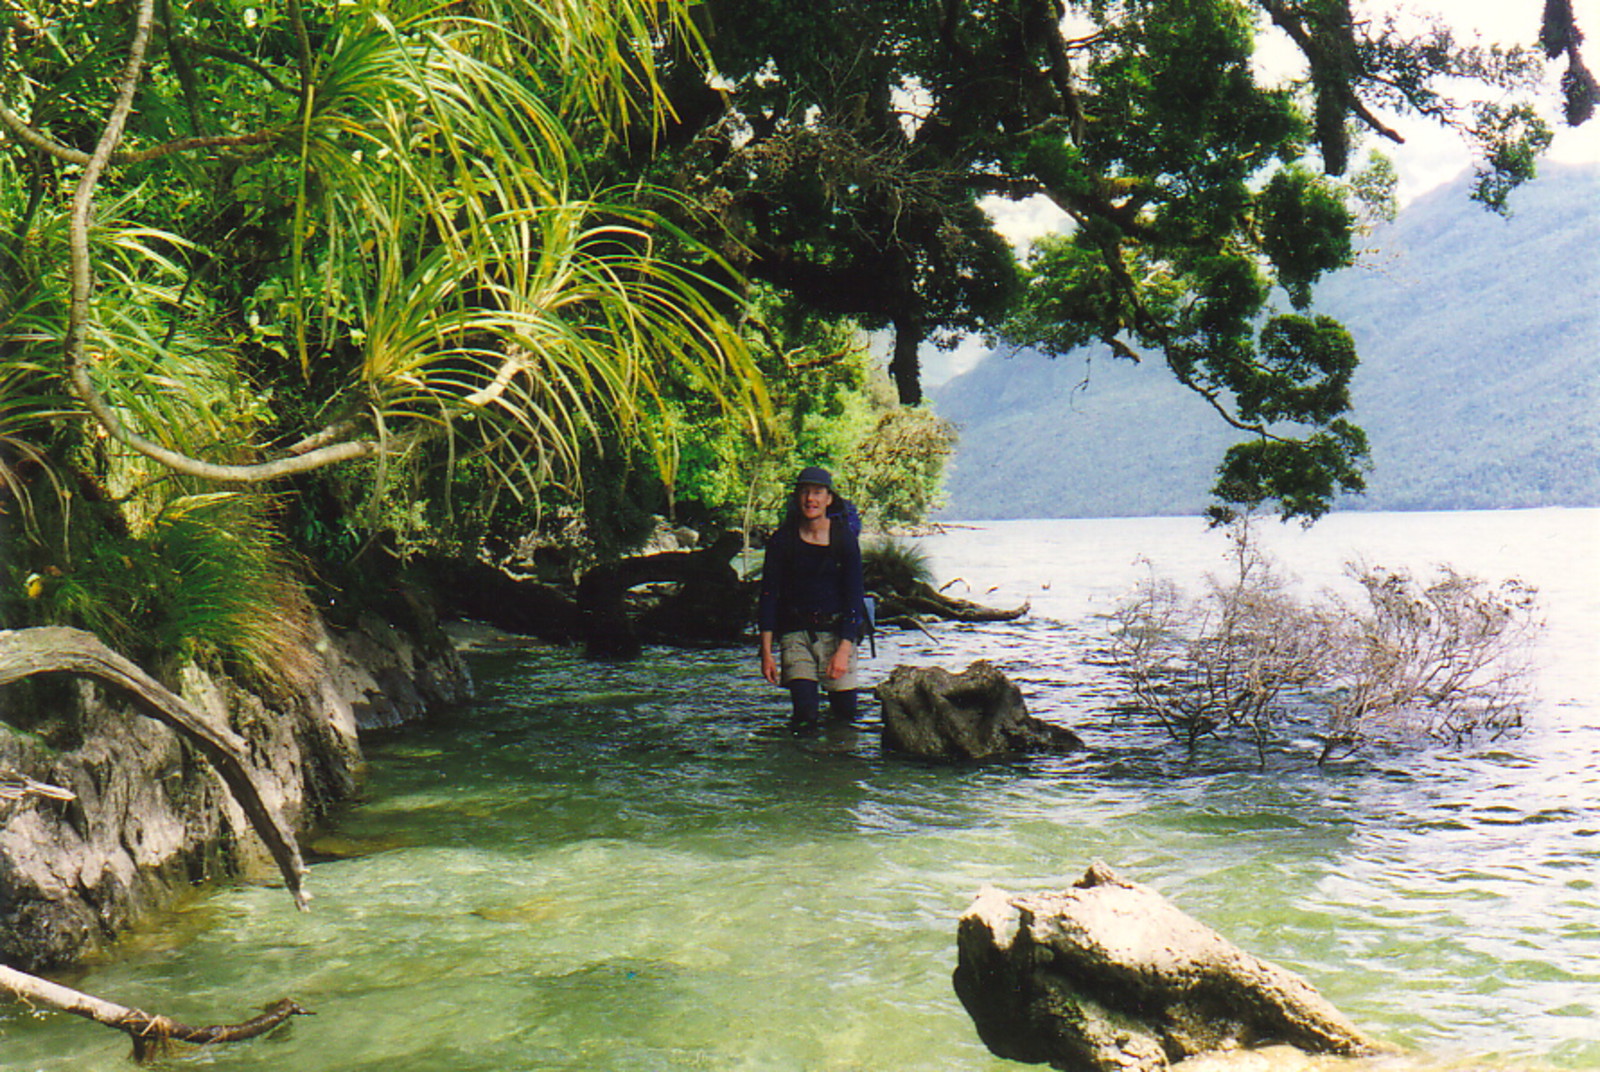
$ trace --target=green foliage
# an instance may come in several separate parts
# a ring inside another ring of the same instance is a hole
[[[239,464],[341,438],[376,442],[379,456],[298,479],[284,510],[248,506],[96,432],[60,378],[67,305],[67,192],[107,119],[111,86],[125,67],[135,5],[64,5],[20,0],[0,25],[0,363],[0,508],[34,538],[7,566],[7,619],[82,623],[144,658],[216,657],[269,669],[273,628],[281,648],[298,627],[297,598],[271,533],[278,523],[346,596],[384,588],[395,561],[420,552],[477,553],[482,542],[523,535],[540,520],[540,501],[579,502],[587,479],[609,529],[626,530],[678,474],[676,404],[689,399],[696,433],[755,441],[772,410],[735,322],[743,302],[727,264],[657,210],[673,196],[633,181],[613,187],[591,165],[599,149],[623,135],[658,132],[667,112],[651,41],[672,37],[683,61],[703,60],[687,3],[494,0],[484,4],[244,0],[162,3],[120,153],[96,190],[89,255],[93,280],[86,361],[97,391],[130,434],[202,463]],[[71,494],[91,488],[92,511]]]
[[[1154,353],[1230,422],[1281,445],[1254,458],[1271,479],[1241,482],[1238,463],[1218,486],[1254,494],[1274,487],[1286,512],[1316,516],[1336,494],[1359,488],[1360,448],[1345,412],[1326,412],[1296,429],[1245,416],[1228,383],[1261,359],[1254,340],[1278,286],[1308,316],[1313,283],[1350,261],[1356,217],[1346,198],[1383,209],[1393,187],[1380,166],[1352,180],[1349,191],[1313,173],[1312,151],[1328,176],[1345,173],[1354,129],[1388,134],[1384,113],[1420,114],[1450,125],[1481,148],[1493,197],[1526,177],[1540,138],[1532,115],[1520,101],[1478,113],[1453,95],[1460,86],[1488,87],[1503,101],[1531,91],[1539,64],[1528,51],[1465,46],[1440,29],[1409,37],[1379,15],[1358,22],[1346,3],[1215,0],[987,4],[916,0],[863,0],[796,7],[765,0],[713,0],[706,38],[721,77],[715,90],[689,77],[671,81],[678,119],[657,172],[696,202],[739,268],[823,315],[844,315],[896,333],[891,372],[903,404],[919,400],[917,346],[976,330],[1059,355],[1098,339],[1125,357]],[[1046,197],[1071,218],[1069,234],[1039,243],[1020,281],[978,203],[983,197]],[[1264,14],[1289,36],[1310,63],[1305,85],[1264,86],[1253,62]],[[1300,478],[1327,458],[1332,467],[1308,483]],[[1284,379],[1254,379],[1270,390]]]
[[[445,465],[482,455],[496,481],[525,499],[581,474],[583,456],[610,441],[672,480],[675,447],[651,416],[657,396],[675,390],[706,399],[712,420],[761,423],[770,409],[729,314],[739,303],[724,265],[643,202],[663,200],[642,188],[604,190],[583,176],[583,152],[621,130],[657,125],[663,101],[648,41],[665,33],[693,42],[687,4],[352,4],[328,2],[166,6],[122,148],[125,156],[99,188],[91,260],[95,284],[88,346],[95,385],[131,433],[203,462],[242,463],[326,428],[381,444],[375,495],[441,461],[429,442],[446,439]],[[73,177],[66,157],[99,135],[108,78],[125,62],[130,9],[25,4],[0,63],[0,97],[16,140],[1,145],[9,185],[0,207],[0,268],[40,329],[19,337],[29,361],[58,361],[65,292],[61,187]],[[233,140],[202,153],[181,151],[185,134]],[[3,298],[0,325],[16,319]]]
[[[860,439],[846,460],[845,472],[866,521],[880,528],[913,527],[922,524],[942,502],[943,477],[957,439],[954,427],[925,408],[901,407],[883,412],[869,432]]]
[[[1422,115],[1457,131],[1473,148],[1479,159],[1478,184],[1472,196],[1496,212],[1505,213],[1508,193],[1535,175],[1534,158],[1550,144],[1549,126],[1523,96],[1535,90],[1545,70],[1536,50],[1520,47],[1485,46],[1460,42],[1443,22],[1435,19],[1422,33],[1412,36],[1400,31],[1392,18],[1363,26],[1364,34],[1352,37],[1346,75],[1352,88],[1370,102],[1406,114]],[[1480,86],[1492,91],[1500,102],[1474,101],[1471,92],[1457,98],[1459,87]]]
[[[54,494],[56,511],[66,511],[70,497],[63,474],[50,456],[47,445],[54,436],[49,412],[56,403],[46,370],[25,361],[0,361],[0,521],[9,517],[25,536],[36,542],[42,538],[35,514],[33,499],[36,488],[45,487]]]
[[[1600,320],[1600,261],[1588,254],[1600,245],[1600,167],[1556,166],[1516,196],[1512,219],[1496,219],[1468,200],[1469,176],[1406,207],[1395,223],[1366,239],[1372,267],[1345,269],[1317,286],[1317,309],[1347,322],[1362,354],[1352,389],[1375,464],[1360,473],[1367,486],[1362,495],[1338,500],[1339,510],[1500,509],[1515,507],[1600,505],[1600,379],[1592,371]],[[1175,388],[1159,367],[1115,361],[1102,347],[1062,360],[996,353],[939,392],[937,410],[960,424],[963,442],[948,483],[952,518],[1191,515],[1203,512],[1217,457],[1241,437],[1211,418],[1204,401]],[[1019,441],[1050,442],[1049,451],[1018,450]]]
[[[1554,135],[1534,109],[1526,105],[1505,106],[1487,101],[1474,110],[1474,132],[1483,146],[1484,158],[1476,170],[1477,181],[1471,197],[1501,215],[1509,211],[1508,196],[1517,186],[1535,177],[1537,157],[1549,147]]]
[[[236,493],[214,493],[209,495],[180,497],[168,503],[141,539],[153,590],[136,607],[152,623],[147,634],[155,651],[174,651],[187,660],[217,657],[234,660],[259,677],[283,672],[282,657],[308,637],[309,603],[292,574],[286,552],[261,500]]]
[[[862,546],[863,577],[866,590],[876,592],[906,592],[921,584],[932,584],[933,573],[926,549],[919,544],[887,537],[865,541]]]
[[[1367,165],[1350,176],[1349,183],[1352,198],[1359,207],[1360,212],[1372,223],[1393,222],[1398,212],[1397,190],[1398,186],[1398,174],[1391,160],[1376,150],[1369,153]]]
[[[111,412],[155,446],[210,463],[250,463],[323,434],[378,444],[379,459],[297,482],[294,530],[325,562],[358,556],[377,538],[387,553],[461,549],[539,521],[541,499],[590,514],[600,543],[623,545],[649,510],[751,519],[779,500],[797,463],[832,466],[877,525],[914,524],[936,503],[950,432],[921,410],[893,411],[858,342],[858,327],[894,329],[893,378],[902,403],[918,398],[917,345],[992,330],[1061,353],[1100,338],[1125,356],[1158,351],[1177,378],[1258,439],[1224,459],[1218,494],[1311,517],[1360,482],[1365,440],[1348,419],[1349,340],[1307,310],[1312,282],[1348,260],[1352,217],[1336,190],[1303,163],[1314,137],[1334,172],[1332,135],[1370,99],[1443,117],[1477,133],[1493,176],[1525,177],[1542,138],[1536,117],[1517,101],[1480,109],[1468,123],[1438,89],[1441,73],[1514,90],[1530,83],[1528,56],[1312,19],[1340,8],[1221,0],[1073,4],[1070,37],[1055,6],[868,0],[797,7],[767,0],[447,3],[322,0],[163,2],[120,155],[95,194],[86,366]],[[67,315],[66,193],[104,124],[131,30],[129,6],[16,0],[0,31],[0,102],[8,108],[0,169],[0,483],[25,527],[42,497],[83,481],[114,497],[136,531],[203,488],[77,428],[81,405],[56,381]],[[1024,279],[979,201],[1038,194],[1072,215],[1072,233],[1039,246]],[[1312,113],[1296,90],[1260,87],[1251,64],[1260,8],[1268,10],[1312,59]],[[1275,285],[1304,317],[1272,316]]]
[[[1285,519],[1297,516],[1309,522],[1322,515],[1337,490],[1360,491],[1364,486],[1364,459],[1368,453],[1365,432],[1347,422],[1334,421],[1326,429],[1300,439],[1262,438],[1228,447],[1219,470],[1214,493],[1226,503],[1258,503],[1277,499]],[[1231,522],[1237,513],[1232,506],[1214,505],[1206,510],[1213,523]]]
[[[1083,134],[1080,158],[1119,175],[1136,193],[1140,226],[1090,216],[1068,234],[1039,244],[1029,262],[1022,299],[1003,331],[1009,341],[1061,355],[1098,338],[1126,357],[1157,349],[1178,378],[1259,439],[1225,455],[1214,491],[1226,504],[1277,500],[1286,515],[1318,516],[1337,492],[1359,490],[1365,447],[1358,430],[1344,420],[1356,357],[1347,334],[1327,318],[1272,316],[1260,327],[1274,283],[1283,287],[1297,309],[1310,305],[1311,286],[1321,275],[1350,263],[1353,220],[1338,189],[1293,162],[1303,150],[1304,127],[1283,94],[1258,88],[1249,69],[1253,35],[1246,20],[1225,5],[1177,5],[1087,49],[1097,85],[1129,121]],[[1130,117],[1152,97],[1176,113],[1169,123],[1135,125]]]
[[[1348,408],[1350,379],[1357,367],[1356,347],[1342,324],[1328,317],[1279,316],[1271,318],[1261,330],[1258,362],[1238,370],[1228,384],[1237,397],[1242,418],[1252,421],[1291,420],[1314,424],[1329,421]]]
[[[18,543],[0,566],[0,612],[9,627],[65,623],[95,632],[110,645],[134,658],[165,665],[188,659],[223,664],[269,686],[299,680],[305,669],[299,661],[311,628],[310,605],[264,499],[238,493],[173,497],[138,531],[128,531],[112,503],[78,503],[69,512],[40,511],[47,539]]]
[[[955,439],[949,426],[924,409],[896,407],[890,386],[875,367],[864,339],[851,321],[818,316],[765,290],[757,290],[752,348],[765,375],[774,407],[782,416],[762,442],[707,421],[703,403],[690,395],[663,401],[663,417],[679,426],[676,437],[681,446],[675,495],[678,506],[710,514],[716,524],[764,523],[780,514],[796,470],[807,464],[823,465],[836,473],[841,491],[855,502],[869,525],[919,525],[938,503],[944,470]]]
[[[1141,311],[1131,295],[1121,284],[1119,274],[1098,250],[1067,235],[1045,235],[1034,242],[1024,274],[1024,296],[1012,312],[1004,330],[1009,338],[1032,340],[1032,346],[1050,355],[1065,355],[1098,339],[1110,326],[1113,338],[1134,326]],[[1151,282],[1164,287],[1162,295],[1147,294],[1144,304],[1172,308],[1180,294],[1162,278]]]
[[[1278,283],[1284,287],[1296,309],[1304,309],[1311,303],[1311,286],[1321,275],[1349,265],[1352,261],[1351,241],[1352,217],[1338,191],[1303,168],[1293,167],[1275,173],[1257,198],[1258,225],[1262,248],[1276,269]]]

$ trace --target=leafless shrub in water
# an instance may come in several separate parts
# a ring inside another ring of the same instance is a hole
[[[1485,732],[1492,740],[1520,727],[1531,684],[1530,647],[1543,622],[1538,617],[1537,590],[1515,578],[1494,585],[1442,565],[1430,581],[1420,581],[1406,571],[1354,564],[1347,571],[1363,588],[1368,605],[1365,613],[1347,611],[1340,616],[1343,627],[1329,653],[1328,675],[1338,692],[1329,712],[1326,755],[1340,748],[1351,749],[1376,736],[1426,737],[1455,743]]]
[[[1495,586],[1443,566],[1428,584],[1405,572],[1352,563],[1347,570],[1365,594],[1365,608],[1327,595],[1308,603],[1293,592],[1291,582],[1253,540],[1248,518],[1230,530],[1232,572],[1225,578],[1208,576],[1206,592],[1193,599],[1155,571],[1116,607],[1112,647],[1119,671],[1132,693],[1132,709],[1153,718],[1169,735],[1193,750],[1202,738],[1231,731],[1248,731],[1263,762],[1272,726],[1285,718],[1289,703],[1323,717],[1321,762],[1379,738],[1431,738],[1458,742],[1483,731],[1497,737],[1519,726],[1528,691],[1527,646],[1538,628],[1536,590],[1514,579]]]

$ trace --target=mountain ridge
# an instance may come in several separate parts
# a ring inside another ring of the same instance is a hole
[[[1510,219],[1495,216],[1468,199],[1465,176],[1419,199],[1373,233],[1358,265],[1333,274],[1317,286],[1313,312],[1333,316],[1349,328],[1362,359],[1352,385],[1354,418],[1370,435],[1374,465],[1365,495],[1341,497],[1335,509],[1398,510],[1600,505],[1600,210],[1600,165],[1544,165],[1544,175],[1514,197]],[[946,519],[1188,515],[1203,511],[1222,451],[1239,437],[1205,401],[1177,384],[1156,359],[1135,365],[1091,346],[1064,358],[994,352],[929,394],[934,408],[962,431],[947,485]]]

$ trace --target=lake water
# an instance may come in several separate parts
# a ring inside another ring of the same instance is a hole
[[[1381,754],[1319,770],[1294,750],[1271,755],[1265,774],[1221,748],[1187,760],[1150,729],[1106,720],[1118,692],[1103,659],[1107,612],[1146,567],[1193,584],[1224,565],[1225,541],[1193,519],[1010,522],[956,529],[926,540],[939,579],[980,602],[1033,605],[1020,622],[885,635],[869,668],[875,678],[900,662],[961,668],[976,657],[992,659],[1021,684],[1034,714],[1073,725],[1092,747],[1088,756],[966,767],[917,764],[879,755],[871,724],[843,755],[804,746],[782,733],[782,696],[758,680],[753,653],[652,651],[632,665],[589,665],[570,652],[537,647],[475,655],[483,698],[468,709],[370,745],[371,786],[320,847],[339,854],[312,867],[313,913],[297,914],[281,889],[215,890],[128,945],[119,960],[68,980],[92,993],[193,1022],[241,1019],[269,1000],[291,995],[318,1013],[266,1039],[173,1057],[166,1066],[307,1072],[517,1072],[521,1070],[994,1070],[1019,1068],[984,1049],[950,988],[956,920],[979,887],[1058,888],[1101,858],[1253,952],[1300,972],[1365,1029],[1416,1054],[1382,1068],[1600,1068],[1600,510],[1471,514],[1333,515],[1309,531],[1267,525],[1262,538],[1309,590],[1337,583],[1346,558],[1424,569],[1440,561],[1493,579],[1515,574],[1541,587],[1549,627],[1539,650],[1539,692],[1525,733],[1509,741]],[[0,1069],[83,1072],[130,1068],[121,1036],[73,1017],[0,1010]]]

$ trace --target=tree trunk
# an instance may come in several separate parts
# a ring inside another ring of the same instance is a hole
[[[180,697],[170,691],[129,660],[105,646],[93,633],[66,627],[38,627],[19,630],[0,630],[0,686],[38,674],[57,672],[91,675],[131,692],[152,717],[175,730],[213,765],[275,860],[298,907],[307,910],[310,898],[303,886],[306,870],[295,838],[274,808],[267,804],[248,761],[246,742],[226,727],[215,726]]]
[[[554,643],[565,644],[574,642],[582,633],[580,612],[572,597],[559,589],[532,579],[518,579],[495,567],[477,560],[433,558],[424,561],[421,566],[431,591],[441,602],[446,613],[483,622],[509,633],[532,636]]]
[[[877,592],[879,600],[878,617],[881,624],[902,624],[918,614],[932,615],[942,619],[969,623],[1011,621],[1025,616],[1031,607],[1027,602],[1016,608],[991,608],[969,601],[949,597],[925,582],[916,582],[907,587]]]
[[[730,562],[743,543],[736,533],[726,533],[705,548],[629,557],[595,566],[582,577],[576,593],[589,657],[629,659],[640,654],[644,632],[650,639],[668,643],[692,642],[737,644],[744,636],[750,617],[750,585],[741,584]],[[625,596],[631,588],[653,582],[675,582],[681,587],[664,612],[637,623],[629,617]]]

